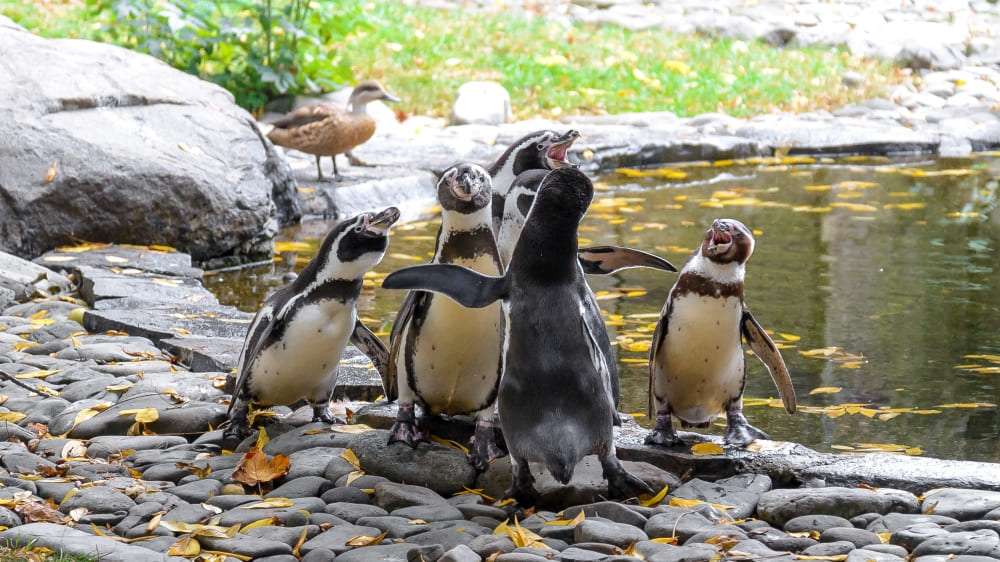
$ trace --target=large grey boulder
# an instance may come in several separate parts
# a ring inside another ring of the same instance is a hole
[[[300,213],[290,168],[258,130],[251,115],[234,104],[232,95],[223,89],[172,68],[154,58],[111,45],[81,40],[40,38],[2,19],[0,30],[0,117],[5,126],[0,144],[0,249],[30,258],[77,238],[90,241],[172,245],[200,261],[232,256],[244,259],[270,255],[273,236],[280,224],[298,220]]]

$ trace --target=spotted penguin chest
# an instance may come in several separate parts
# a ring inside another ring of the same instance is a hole
[[[742,301],[738,298],[716,298],[694,295],[684,295],[673,300],[665,336],[654,360],[654,389],[657,397],[668,401],[674,414],[688,423],[697,424],[708,422],[724,410],[726,403],[741,395],[745,372],[744,353],[740,337],[740,323],[742,316]]]
[[[419,327],[411,325],[405,335],[406,347],[399,357],[399,372],[407,372],[407,382],[430,414],[470,414],[489,406],[494,398],[500,374],[500,361],[503,339],[500,301],[478,310],[466,308],[441,295],[433,295]]]
[[[331,300],[316,306],[302,307],[286,325],[281,337],[269,343],[261,350],[253,367],[250,388],[256,402],[266,405],[290,404],[302,399],[318,402],[326,398],[336,382],[336,371],[356,319],[356,311],[353,302],[347,303]]]

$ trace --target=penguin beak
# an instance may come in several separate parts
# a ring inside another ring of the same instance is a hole
[[[365,216],[365,227],[368,232],[374,234],[381,235],[385,234],[388,230],[400,217],[400,212],[398,208],[394,207],[390,207],[373,216],[369,214]]]
[[[706,238],[711,234],[711,240],[707,248],[709,255],[716,255],[723,254],[731,248],[732,244],[732,237],[730,233],[731,228],[729,224],[724,221],[717,219],[713,221],[712,226],[706,234]]]
[[[567,160],[567,152],[576,139],[580,137],[580,133],[575,130],[570,130],[553,140],[553,145],[547,150],[546,157],[551,169],[555,169],[565,167],[577,167]]]
[[[453,184],[453,194],[459,199],[465,201],[470,201],[484,188],[480,179],[469,174],[464,174],[461,179]]]

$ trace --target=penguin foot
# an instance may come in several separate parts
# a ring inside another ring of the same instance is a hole
[[[488,467],[490,462],[507,454],[497,444],[494,439],[495,434],[494,430],[493,423],[486,421],[477,421],[474,434],[470,439],[470,451],[468,455],[470,462],[478,472],[484,472]]]
[[[683,444],[682,440],[673,428],[669,405],[658,411],[654,430],[645,439],[644,443],[648,445],[657,445],[665,447],[671,447]]]
[[[656,429],[646,436],[644,443],[648,445],[657,445],[665,447],[671,447],[683,444],[683,440],[679,436],[672,428],[668,428],[664,429]]]
[[[617,457],[612,457],[602,462],[604,470],[604,476],[608,481],[608,494],[610,498],[623,500],[637,497],[641,494],[646,494],[651,495],[655,494],[651,487],[643,481],[626,470]]]
[[[513,471],[512,486],[505,494],[506,497],[513,497],[519,506],[526,509],[534,506],[540,498],[540,494],[534,486],[535,479],[531,472],[526,460],[519,461],[512,456],[512,465]]]
[[[763,431],[751,425],[740,412],[727,414],[727,425],[724,437],[725,444],[733,447],[744,448],[748,445],[755,439],[767,439],[768,435]]]
[[[403,420],[397,419],[391,427],[388,443],[402,442],[408,445],[412,448],[416,448],[419,443],[429,441],[429,436],[428,432],[417,424],[415,420]]]

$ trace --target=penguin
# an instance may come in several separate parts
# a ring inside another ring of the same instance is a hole
[[[388,244],[388,231],[400,216],[398,208],[390,207],[378,213],[364,213],[339,223],[329,232],[316,255],[293,281],[267,298],[253,320],[241,351],[236,385],[227,415],[231,423],[224,433],[242,438],[249,434],[248,411],[250,402],[268,406],[292,404],[304,398],[313,407],[314,421],[339,422],[329,411],[329,402],[336,383],[337,368],[343,351],[349,339],[370,356],[386,356],[385,346],[358,318],[356,306],[362,287],[364,274],[381,261]]]
[[[411,291],[405,297],[390,335],[387,388],[390,393],[398,389],[398,414],[390,432],[389,443],[402,442],[414,447],[428,437],[427,431],[418,424],[414,413],[414,403],[419,403],[424,415],[449,415],[470,414],[476,419],[475,432],[470,443],[469,460],[478,471],[485,471],[490,461],[505,454],[495,444],[493,424],[495,400],[502,370],[503,320],[499,301],[478,310],[465,308],[444,296],[424,291]],[[446,168],[437,185],[442,218],[432,263],[447,263],[463,265],[483,274],[495,276],[502,274],[503,268],[491,228],[491,179],[487,171],[478,165],[463,163]]]
[[[528,461],[543,462],[557,480],[568,484],[578,461],[587,454],[598,454],[611,497],[626,498],[652,491],[646,483],[626,471],[616,454],[613,438],[613,423],[618,418],[614,388],[617,380],[609,338],[595,297],[586,282],[577,251],[577,228],[593,197],[593,184],[584,174],[574,168],[559,168],[545,176],[504,276],[487,276],[455,264],[433,264],[407,267],[391,273],[383,282],[383,288],[430,290],[443,293],[466,307],[480,308],[501,300],[505,323],[503,371],[498,394],[499,417],[512,463],[513,481],[509,494],[525,509],[537,503],[538,495]]]
[[[655,412],[655,430],[644,440],[648,444],[672,446],[682,441],[672,427],[672,416],[678,417],[684,426],[706,427],[719,413],[726,413],[725,444],[736,447],[745,447],[754,439],[768,437],[763,431],[749,424],[742,412],[742,399],[746,377],[745,353],[741,341],[742,334],[754,353],[767,367],[788,413],[795,412],[795,394],[789,373],[778,349],[753,316],[744,301],[745,264],[755,249],[753,233],[741,222],[733,219],[716,219],[706,233],[701,244],[686,261],[663,307],[653,337],[650,355],[650,416]]]
[[[522,173],[528,170],[550,170],[571,165],[566,159],[568,149],[580,135],[578,131],[570,130],[560,135],[552,130],[541,130],[528,134],[511,144],[487,169],[492,179],[493,200],[492,204],[493,234],[498,237],[505,210],[505,200],[516,178]]]

